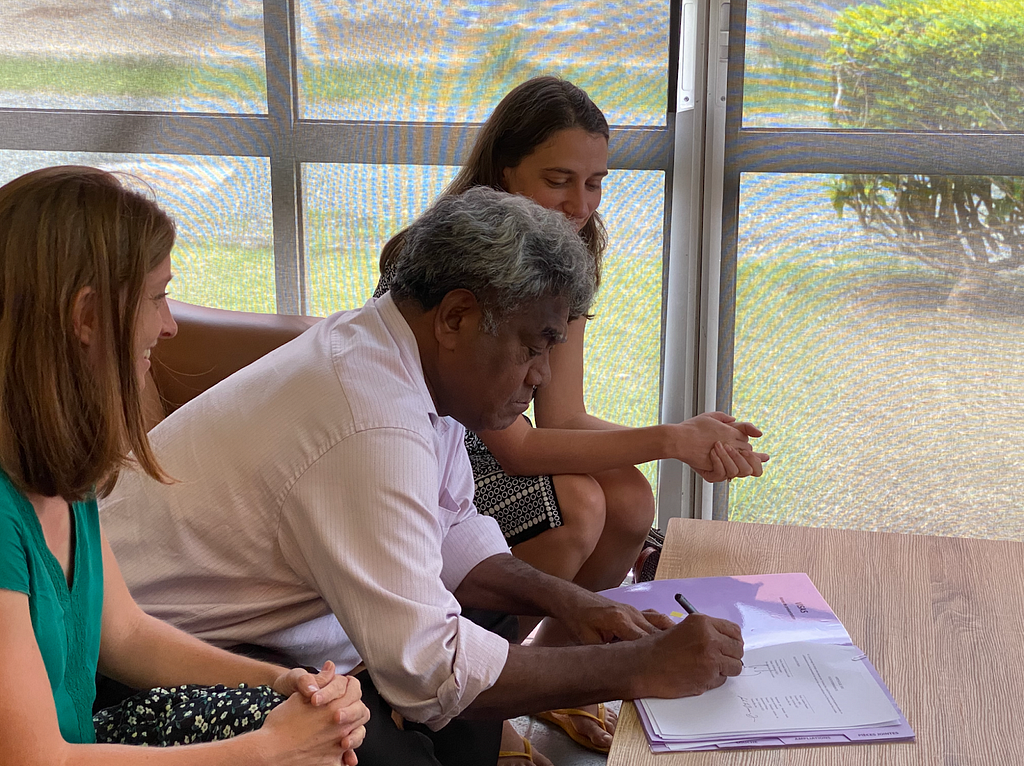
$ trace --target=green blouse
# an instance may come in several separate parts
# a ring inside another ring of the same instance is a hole
[[[72,504],[73,539],[72,582],[70,589],[58,560],[47,547],[39,519],[29,501],[11,483],[6,475],[0,470],[0,588],[27,594],[34,634],[47,671],[55,703],[61,734],[68,743],[91,743],[95,741],[92,719],[92,705],[95,698],[95,676],[98,664],[103,600],[102,552],[97,505],[94,499]]]

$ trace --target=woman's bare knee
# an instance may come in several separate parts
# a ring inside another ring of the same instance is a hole
[[[606,515],[604,494],[600,486],[592,477],[585,475],[564,475],[552,477],[563,525],[545,531],[530,539],[513,547],[512,552],[518,558],[545,572],[567,579],[573,579],[581,566],[592,554],[604,531]]]
[[[652,489],[646,477],[635,467],[600,473],[596,478],[604,493],[606,505],[606,531],[630,539],[644,539],[653,524],[655,513],[655,502]]]
[[[560,475],[552,477],[562,519],[563,525],[572,530],[575,537],[589,541],[591,550],[602,534],[606,525],[607,507],[605,492],[599,482],[589,475]]]

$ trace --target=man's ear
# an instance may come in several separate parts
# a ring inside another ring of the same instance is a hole
[[[471,325],[475,327],[479,321],[480,309],[479,304],[474,294],[466,289],[456,289],[446,294],[436,308],[434,315],[434,328],[435,336],[439,345],[446,350],[453,350],[458,342],[460,335],[464,334]]]
[[[98,325],[97,296],[96,291],[91,287],[87,286],[80,289],[73,299],[71,315],[74,332],[82,344],[88,347],[98,338]]]

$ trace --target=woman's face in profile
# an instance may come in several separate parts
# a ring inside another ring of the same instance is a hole
[[[503,180],[506,191],[528,197],[548,209],[562,211],[572,222],[578,232],[600,205],[603,178],[607,175],[608,143],[603,135],[590,133],[580,128],[571,128],[556,132],[522,160],[518,166],[503,170]]]
[[[146,373],[151,367],[150,353],[160,338],[171,338],[177,333],[177,326],[171,314],[167,299],[167,286],[173,277],[171,269],[171,260],[169,254],[161,263],[147,274],[137,315],[134,335],[135,341],[136,368],[140,386],[145,387]]]

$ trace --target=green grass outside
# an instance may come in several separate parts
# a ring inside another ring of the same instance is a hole
[[[78,59],[27,58],[3,56],[0,60],[0,91],[95,96],[126,96],[140,98],[171,98],[186,95],[190,84],[198,75],[197,68],[165,60],[147,58],[131,59],[118,58]]]
[[[273,249],[269,247],[249,248],[213,240],[179,240],[172,255],[175,276],[169,290],[171,297],[186,302],[234,310],[272,313],[276,311],[274,257]]]
[[[586,385],[588,406],[597,415],[628,425],[645,425],[657,422],[660,357],[661,263],[660,241],[648,254],[609,255],[595,321],[588,328]],[[265,78],[260,64],[207,66],[163,60],[132,59],[35,59],[0,57],[0,90],[31,93],[67,94],[159,100],[219,94],[258,105],[265,104]],[[466,83],[483,83],[498,96],[526,78],[551,71],[498,50],[492,58],[453,72],[437,67],[409,67],[398,64],[309,66],[302,68],[302,90],[318,96],[307,108],[371,99],[418,100],[424,103],[475,103],[481,99]],[[406,222],[384,216],[353,222],[340,222],[327,212],[306,213],[308,312],[318,315],[363,303],[376,282],[379,245]],[[226,308],[269,311],[275,310],[273,254],[269,248],[247,248],[210,240],[181,242],[176,252],[175,296],[183,300]],[[659,122],[665,108],[665,71],[641,66],[621,66],[605,70],[569,66],[557,73],[583,86],[607,112],[650,116],[650,122]],[[331,241],[331,231],[346,230],[345,243]],[[641,467],[654,484],[655,463]]]
[[[231,111],[259,112],[266,110],[266,80],[262,62],[205,65],[155,58],[78,58],[64,59],[0,56],[0,91],[22,93],[157,100],[196,97],[212,97],[242,104],[244,108]],[[551,69],[521,62],[494,72],[486,63],[455,69],[433,66],[404,66],[400,64],[346,65],[309,64],[301,68],[302,93],[316,95],[305,99],[306,107],[316,112],[334,103],[380,99],[426,103],[477,104],[479,94],[465,84],[486,83],[487,92],[500,95],[534,74],[550,73]],[[562,68],[558,74],[582,85],[607,112],[628,112],[635,115],[649,114],[652,123],[663,116],[665,107],[665,73],[659,70],[636,66],[602,72],[576,67]]]
[[[832,96],[831,84],[827,70],[819,66],[796,73],[768,65],[749,69],[745,72],[743,111],[745,127],[829,127],[827,116]]]
[[[820,202],[771,199],[748,213],[776,237],[760,240],[752,253],[740,253],[737,275],[733,413],[764,428],[761,446],[773,456],[762,479],[732,482],[728,516],[733,520],[1016,540],[1024,540],[1022,452],[1008,435],[1024,412],[1024,322],[1017,295],[1024,295],[1024,274],[1006,274],[974,313],[945,305],[953,280],[940,272],[903,259],[882,244],[876,252],[853,252],[845,241],[833,253],[798,251],[788,242],[800,225],[826,226],[818,208],[830,208],[827,177],[822,177]],[[828,38],[778,30],[766,34],[768,44],[746,60],[743,109],[745,127],[831,127],[832,72],[824,62]]]
[[[829,127],[828,117],[833,95],[833,74],[826,61],[830,37],[815,28],[828,22],[822,14],[835,15],[819,5],[803,8],[793,7],[777,3],[754,3],[751,8],[753,15],[747,38],[748,47],[744,63],[743,122],[745,127]],[[800,27],[800,21],[807,22],[810,26]]]
[[[1018,311],[973,315],[944,308],[949,282],[940,275],[879,253],[873,267],[818,266],[781,259],[748,260],[739,264],[733,412],[757,423],[766,431],[761,446],[773,456],[763,479],[732,482],[730,493],[730,518],[735,520],[1004,539],[1024,540],[1024,515],[1018,511],[1024,492],[1024,457],[1011,435],[1024,412],[1024,323]],[[1007,292],[1024,288],[1019,277],[1003,285]]]
[[[308,308],[310,314],[324,316],[338,310],[359,307],[371,296],[379,276],[378,261],[381,247],[391,235],[408,225],[409,221],[401,221],[389,216],[354,216],[347,209],[336,211],[314,211],[307,214],[305,222]]]

